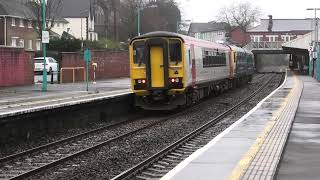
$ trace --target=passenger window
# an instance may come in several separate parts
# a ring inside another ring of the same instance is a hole
[[[173,62],[177,64],[182,61],[181,50],[181,42],[178,40],[170,40],[169,43],[170,58],[170,62]]]
[[[144,55],[145,47],[144,41],[136,41],[138,42],[134,42],[133,49],[133,58],[134,64],[137,64],[142,65],[140,64],[145,64],[145,59]]]

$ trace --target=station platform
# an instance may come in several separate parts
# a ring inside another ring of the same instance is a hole
[[[48,92],[41,92],[41,84],[36,84],[32,86],[15,87],[5,88],[0,88],[0,118],[4,118],[34,112],[68,106],[73,105],[81,104],[91,102],[98,100],[104,100],[121,96],[125,96],[131,94],[130,85],[130,78],[119,78],[117,79],[110,79],[101,81],[97,81],[94,85],[91,81],[89,84],[89,91],[86,91],[86,83],[79,83],[57,84],[48,84]]]
[[[316,158],[320,148],[320,122],[318,110],[320,110],[320,104],[311,109],[311,106],[320,100],[320,96],[314,96],[319,99],[313,99],[313,94],[320,91],[320,83],[310,77],[295,75],[291,72],[289,72],[283,84],[264,99],[254,108],[231,126],[216,137],[202,148],[198,150],[165,175],[161,180],[210,180],[215,179],[219,180],[228,179],[260,180],[283,179],[305,179],[301,173],[310,166],[317,164],[313,169],[303,173],[314,171],[310,179],[319,179],[320,175],[319,167],[320,158]],[[315,127],[312,123],[317,124]],[[292,124],[293,128],[291,133]]]

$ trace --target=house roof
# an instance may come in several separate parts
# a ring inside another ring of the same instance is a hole
[[[0,15],[13,16],[26,18],[31,19],[35,19],[35,16],[33,12],[28,7],[21,3],[15,0],[0,0]]]
[[[273,19],[273,24],[272,31],[275,32],[279,32],[298,31],[312,31],[313,20],[311,19]],[[247,32],[268,32],[268,29],[269,19],[261,19],[261,24],[255,27],[248,30]]]
[[[75,18],[84,17],[88,17],[90,10],[90,2],[93,2],[90,0],[64,0],[63,3],[62,16],[66,18]]]
[[[228,25],[227,23],[223,22],[210,22],[208,23],[191,23],[190,26],[189,31],[189,35],[190,33],[203,32],[208,32],[221,30],[225,30]]]

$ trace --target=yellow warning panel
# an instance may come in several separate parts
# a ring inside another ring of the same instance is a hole
[[[151,77],[152,81],[151,86],[154,88],[159,88],[164,87],[164,65],[163,48],[159,47],[151,47],[150,50],[150,54],[151,72]]]

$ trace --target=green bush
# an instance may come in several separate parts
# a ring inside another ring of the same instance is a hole
[[[53,38],[49,40],[51,41],[50,42],[48,46],[48,50],[52,51],[67,52],[75,52],[81,50],[81,40],[77,39],[73,39],[57,38]]]
[[[81,51],[81,41],[82,40],[63,37],[59,38],[54,38],[50,39],[50,42],[48,46],[48,50],[52,51],[67,52],[74,52]],[[104,49],[113,50],[126,50],[128,49],[128,45],[126,43],[122,43],[115,41],[107,39],[101,39],[97,41],[89,41],[87,40],[83,42],[83,46],[84,48],[88,48],[94,50],[100,50]]]

